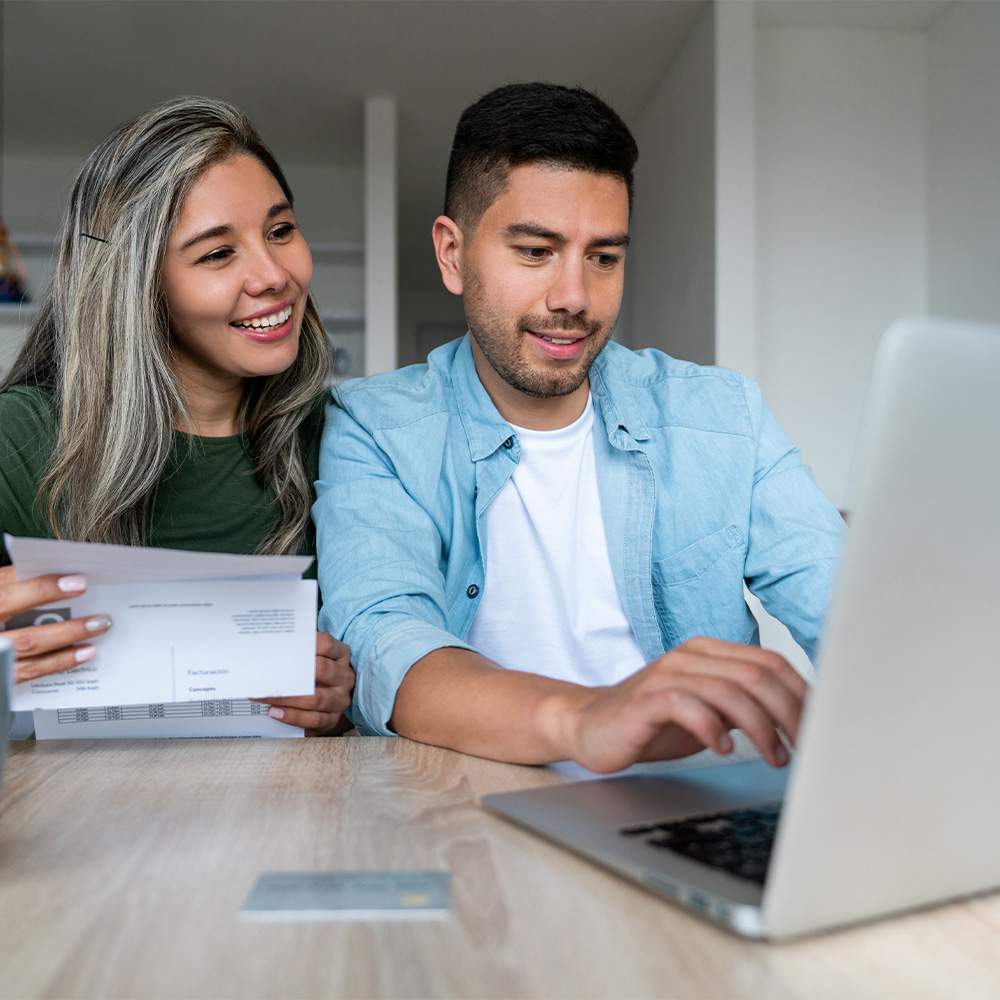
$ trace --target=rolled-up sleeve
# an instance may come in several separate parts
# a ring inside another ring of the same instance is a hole
[[[756,464],[751,499],[750,534],[745,567],[746,583],[770,614],[786,625],[795,640],[813,660],[832,590],[845,528],[839,512],[815,483],[810,468],[802,462],[800,454],[762,400],[755,383],[746,382],[747,399],[756,433]]]
[[[387,452],[377,442],[377,431],[367,429],[334,401],[328,405],[320,459],[320,476],[313,513],[316,525],[319,581],[324,600],[319,626],[349,644],[357,677],[351,718],[363,733],[393,736],[388,726],[398,689],[411,665],[435,649],[446,647],[472,648],[448,631],[441,535],[429,513],[406,491]]]

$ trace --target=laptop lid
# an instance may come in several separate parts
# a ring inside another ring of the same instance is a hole
[[[485,805],[745,934],[783,938],[1000,886],[1000,857],[991,834],[1000,823],[1000,796],[996,792],[1000,731],[993,718],[1000,700],[1000,656],[995,639],[996,606],[1000,603],[1000,533],[994,525],[1000,489],[1000,329],[944,321],[907,320],[888,330],[877,353],[855,467],[852,524],[819,657],[817,688],[810,697],[766,884],[756,894],[729,875],[619,834],[624,825],[700,812],[739,806],[780,796],[780,779],[759,762],[676,772],[667,764],[659,775],[646,773],[483,798]],[[689,811],[687,802],[700,786],[712,791]]]
[[[810,700],[766,886],[763,921],[769,933],[779,936],[899,910],[1000,885],[1000,857],[994,832],[1000,827],[1000,724],[1000,644],[997,631],[1000,575],[1000,328],[913,318],[894,325],[883,338],[875,361],[853,475],[854,513],[817,662],[818,690]]]

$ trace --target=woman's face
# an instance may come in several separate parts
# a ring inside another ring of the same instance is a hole
[[[246,378],[274,374],[286,370],[294,361],[312,273],[311,253],[296,225],[293,211],[275,177],[259,160],[247,154],[238,154],[207,169],[192,187],[183,202],[166,247],[161,276],[174,342],[174,367],[186,389],[232,389]]]

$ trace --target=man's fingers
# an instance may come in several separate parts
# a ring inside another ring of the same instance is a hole
[[[746,657],[705,655],[686,643],[655,663],[648,683],[669,686],[676,684],[696,690],[726,715],[730,703],[724,699],[730,690],[742,692],[758,704],[772,725],[779,725],[794,743],[798,734],[804,697],[808,690],[804,682],[792,684],[780,664],[786,664],[782,657],[762,651],[766,656],[751,655]],[[706,687],[697,687],[701,681],[712,682]],[[789,665],[788,670],[801,680]],[[744,704],[741,698],[732,704]]]
[[[355,682],[355,675],[348,658],[331,659],[325,656],[319,655],[316,659],[316,677],[317,687],[323,686],[328,687],[340,687],[349,692],[353,689]]]
[[[620,685],[620,692],[627,700],[618,706],[626,712],[623,721],[637,724],[629,741],[643,741],[642,758],[666,739],[672,727],[678,727],[704,745],[724,754],[733,750],[729,729],[738,728],[744,731],[768,763],[781,767],[789,761],[779,730],[783,730],[794,743],[798,733],[806,686],[782,657],[769,652],[708,639],[691,640],[669,652]]]
[[[339,660],[344,658],[349,664],[350,658],[350,648],[345,644],[328,633],[322,632],[317,632],[317,655]]]
[[[738,711],[749,702],[758,707],[761,715],[771,728],[776,724],[784,730],[793,744],[797,740],[803,705],[802,699],[769,671],[755,663],[739,663],[735,661],[723,661],[716,672],[708,675],[714,683],[709,689],[712,703],[732,719],[729,706]],[[742,721],[732,723],[744,728]],[[717,697],[711,697],[711,693],[717,691]]]
[[[772,720],[756,701],[734,685],[710,678],[700,678],[689,685],[679,684],[664,690],[660,696],[650,699],[650,709],[661,714],[664,723],[677,724],[694,735],[707,746],[723,754],[732,752],[733,745],[729,729],[738,728],[745,732],[767,762],[774,766],[782,766],[788,762],[788,755]]]
[[[772,673],[800,698],[804,700],[810,687],[806,681],[785,658],[776,652],[755,646],[743,645],[706,637],[696,637],[676,648],[680,650],[689,650],[712,659],[738,661],[757,664]]]
[[[788,753],[775,726],[775,716],[762,706],[761,702],[736,685],[723,681],[708,679],[698,689],[698,693],[725,721],[728,728],[737,728],[743,731],[760,752],[767,762],[775,766],[782,766],[788,762]]]
[[[734,746],[728,732],[729,727],[718,711],[696,694],[676,686],[665,690],[658,698],[651,699],[650,708],[656,708],[664,721],[679,726],[695,736],[703,745],[723,754],[731,752]]]
[[[13,566],[0,567],[0,621],[38,606],[81,594],[87,587],[87,578],[79,574],[58,575],[54,574],[22,580],[18,579]]]

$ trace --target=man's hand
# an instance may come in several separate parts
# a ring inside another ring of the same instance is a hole
[[[783,766],[789,759],[780,734],[795,742],[808,685],[779,653],[707,638],[694,638],[664,654],[615,686],[592,688],[522,672],[502,669],[477,653],[449,646],[434,651],[413,664],[400,686],[389,726],[402,736],[483,757],[522,764],[540,764],[569,759],[602,773],[620,770],[636,762],[677,758],[710,748],[725,754],[734,749],[729,729],[743,729],[771,765]]]
[[[283,723],[304,728],[306,736],[337,735],[352,727],[344,715],[350,704],[352,691],[355,683],[355,674],[350,665],[350,648],[325,632],[317,632],[316,681],[315,694],[285,699],[255,699],[271,706],[269,714]]]
[[[113,623],[108,616],[99,614],[56,623],[25,627],[2,632],[3,636],[13,644],[16,660],[15,684],[70,669],[94,657],[98,650],[85,642],[105,633]],[[0,567],[0,622],[5,622],[13,616],[55,601],[72,599],[85,591],[87,584],[86,578],[77,574],[60,576],[56,574],[22,580],[18,579],[13,566]]]
[[[706,638],[694,638],[658,658],[637,673],[612,687],[590,689],[586,697],[576,693],[562,721],[570,758],[597,772],[616,771],[637,762],[681,757],[709,747],[724,755],[734,749],[729,729],[738,728],[745,732],[769,764],[782,767],[789,759],[778,730],[783,731],[794,745],[808,685],[783,657],[773,652]]]

